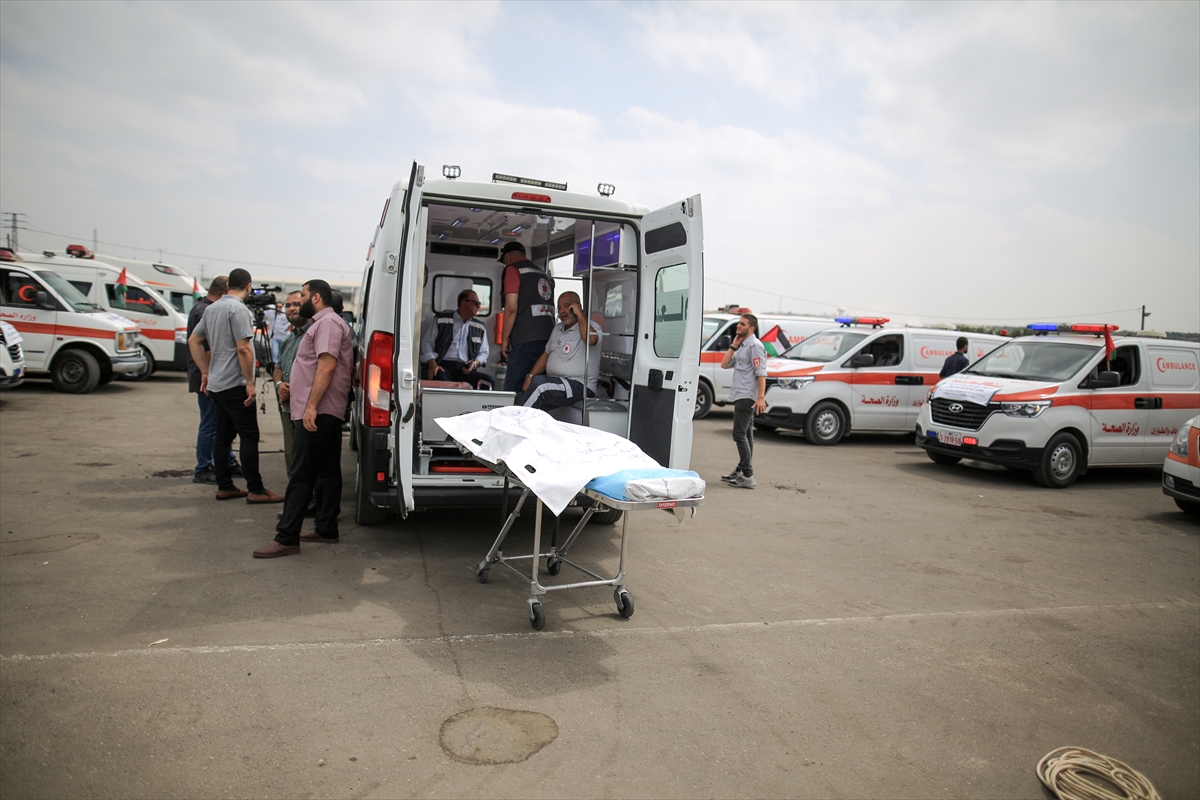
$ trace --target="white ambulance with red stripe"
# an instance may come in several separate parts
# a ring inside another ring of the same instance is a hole
[[[936,384],[947,357],[955,352],[958,337],[968,338],[968,359],[974,361],[1006,341],[1005,337],[940,329],[883,327],[890,320],[880,317],[836,318],[840,326],[815,333],[777,359],[767,359],[767,411],[754,420],[759,429],[791,429],[803,431],[806,439],[816,445],[834,445],[851,431],[904,433],[911,431],[930,388]]]
[[[91,258],[117,268],[118,273],[122,268],[142,280],[170,303],[172,307],[186,317],[199,297],[203,297],[207,290],[207,286],[202,289],[196,279],[182,268],[164,263],[122,258],[106,254],[92,253],[82,245],[72,244],[67,247],[67,254],[76,257]]]
[[[936,463],[947,464],[973,459],[1031,471],[1038,484],[1054,488],[1067,487],[1091,467],[1161,465],[1183,423],[1200,412],[1200,343],[1133,337],[1111,338],[1116,325],[1041,323],[1027,326],[1038,333],[1005,343],[961,373],[936,385],[916,423],[916,440]]]
[[[24,263],[52,270],[68,281],[95,305],[132,320],[140,329],[139,343],[146,361],[145,368],[121,376],[124,380],[143,381],[158,369],[182,371],[186,369],[187,335],[187,320],[174,306],[152,287],[125,268],[113,266],[102,261],[93,259],[90,252],[78,245],[68,247],[70,258],[46,250],[42,254],[21,253]]]
[[[0,252],[0,318],[19,330],[27,374],[32,377],[49,375],[57,390],[72,393],[85,393],[121,374],[136,372],[145,368],[146,360],[139,345],[139,326],[132,320],[101,308],[91,302],[64,278],[48,268],[27,263],[16,253],[3,248]]]

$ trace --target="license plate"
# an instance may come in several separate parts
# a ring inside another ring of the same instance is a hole
[[[938,432],[937,437],[938,443],[957,447],[961,447],[963,443],[963,438],[961,434],[949,432]]]

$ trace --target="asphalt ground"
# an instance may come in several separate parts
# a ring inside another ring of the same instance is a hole
[[[1056,747],[1076,744],[1121,760],[1147,775],[1165,798],[1200,796],[1200,527],[1161,493],[1157,470],[1094,471],[1066,491],[1043,490],[1022,474],[977,466],[939,467],[903,437],[856,436],[833,448],[813,447],[797,436],[759,435],[755,458],[758,489],[739,491],[717,481],[736,464],[729,413],[720,409],[695,425],[693,466],[710,482],[699,516],[682,526],[658,511],[634,514],[627,577],[637,613],[622,620],[606,588],[547,595],[545,631],[529,628],[522,584],[496,567],[483,585],[472,572],[500,528],[499,511],[436,511],[361,529],[352,520],[353,454],[346,450],[341,544],[304,546],[300,557],[254,561],[250,551],[271,539],[277,507],[213,501],[213,488],[190,483],[197,411],[182,376],[165,373],[142,384],[115,383],[83,396],[66,396],[37,381],[0,395],[0,793],[9,797],[1051,797],[1034,775],[1038,759]],[[580,561],[616,569],[619,526],[592,526],[575,550]],[[283,492],[279,417],[262,416],[265,484]],[[508,551],[532,546],[532,514],[523,515]]]

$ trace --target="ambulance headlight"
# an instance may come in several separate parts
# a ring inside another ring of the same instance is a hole
[[[1180,429],[1171,444],[1170,451],[1178,456],[1186,459],[1188,456],[1188,442],[1191,426],[1185,423]]]
[[[137,332],[121,332],[116,335],[116,349],[119,351],[126,351],[136,349],[137,345]]]
[[[1038,401],[1001,403],[1001,407],[1003,411],[1007,416],[1013,417],[1036,418],[1052,405],[1050,400]]]
[[[787,378],[778,379],[776,386],[783,389],[796,390],[802,389],[813,382],[814,378],[810,376],[805,377]]]

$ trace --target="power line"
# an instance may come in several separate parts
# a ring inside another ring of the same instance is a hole
[[[191,254],[161,249],[163,255],[207,261],[265,267],[276,269],[305,271],[319,273],[338,272],[343,274],[347,272],[354,273],[356,270],[330,270],[292,265],[234,259],[203,255]],[[132,245],[97,240],[93,237],[81,237],[33,228],[21,228],[20,230],[48,235],[66,240],[83,241],[90,239],[108,247],[117,247],[130,250],[151,250],[152,248],[140,247]]]
[[[967,322],[1012,322],[1012,316],[988,318],[966,318],[956,315],[941,315],[903,311],[892,309],[885,311],[854,306],[844,306],[871,313],[889,313],[907,316]],[[748,291],[792,300],[837,308],[840,304],[831,302],[793,296],[764,289],[740,285],[706,276],[705,281],[717,283]],[[1077,319],[1081,318],[1113,315],[1133,311],[1140,311],[1140,306],[1122,309],[1098,312],[1059,314],[1044,314],[1040,316],[1050,319]]]

